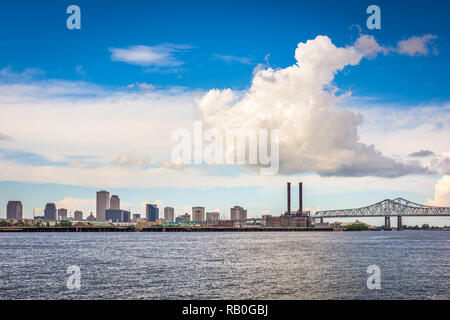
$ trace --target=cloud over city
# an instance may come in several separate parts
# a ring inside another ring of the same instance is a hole
[[[384,50],[372,36],[362,35],[353,46],[336,47],[328,36],[318,36],[314,39],[299,44],[295,52],[296,64],[286,68],[275,70],[271,68],[256,71],[249,91],[236,93],[229,89],[221,90],[211,89],[205,96],[198,100],[198,105],[206,125],[211,128],[280,129],[280,172],[288,174],[313,171],[325,176],[375,176],[392,178],[410,174],[431,174],[430,170],[416,161],[406,161],[386,156],[372,145],[365,144],[359,141],[358,129],[363,123],[363,115],[336,107],[345,98],[345,94],[340,96],[335,95],[337,89],[332,83],[337,72],[342,71],[345,67],[358,65],[365,56],[372,56]]]

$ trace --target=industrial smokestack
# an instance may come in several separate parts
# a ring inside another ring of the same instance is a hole
[[[302,182],[300,182],[299,185],[299,211],[301,215],[303,211],[303,203],[302,199],[303,201],[302,188]]]
[[[288,182],[287,185],[287,214],[290,214],[291,208],[291,193],[290,182]]]

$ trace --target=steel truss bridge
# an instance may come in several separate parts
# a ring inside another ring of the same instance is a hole
[[[385,228],[390,230],[390,217],[397,217],[397,229],[401,230],[403,226],[402,221],[403,216],[425,217],[434,216],[442,216],[440,217],[450,216],[450,207],[438,207],[419,204],[400,198],[393,199],[395,200],[387,199],[375,204],[360,208],[346,209],[319,211],[315,213],[314,218],[320,218],[320,222],[323,223],[323,218],[335,218],[358,217],[385,217]]]
[[[402,216],[450,216],[450,207],[438,207],[419,204],[400,198],[393,199],[395,200],[387,199],[380,202],[365,207],[349,209],[319,211],[315,213],[314,218],[329,218],[352,217],[379,217]]]

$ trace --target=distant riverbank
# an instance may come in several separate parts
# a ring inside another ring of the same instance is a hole
[[[60,226],[56,227],[6,227],[0,228],[0,232],[297,232],[320,231],[333,231],[333,228],[308,228],[286,227],[152,227],[140,229],[133,227],[116,226],[106,227],[79,227]]]

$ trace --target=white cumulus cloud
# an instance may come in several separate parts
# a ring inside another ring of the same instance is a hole
[[[439,180],[435,186],[435,192],[434,199],[429,199],[427,202],[428,205],[439,206],[450,206],[450,175],[445,175]]]
[[[319,36],[304,43],[299,43],[295,53],[296,64],[286,68],[275,70],[271,68],[256,71],[250,89],[243,93],[237,93],[229,89],[221,90],[210,90],[205,96],[198,100],[198,105],[206,127],[222,129],[235,128],[258,129],[279,129],[280,139],[280,172],[289,174],[293,173],[315,171],[321,175],[350,176],[376,176],[392,178],[415,173],[425,174],[430,173],[428,169],[423,167],[417,162],[407,162],[385,156],[372,145],[368,145],[359,141],[358,128],[363,122],[362,114],[336,107],[337,102],[342,103],[344,96],[336,96],[333,81],[337,72],[350,65],[355,66],[366,56],[371,56],[383,50],[372,37],[363,35],[356,41],[355,45],[337,48],[327,36]]]

